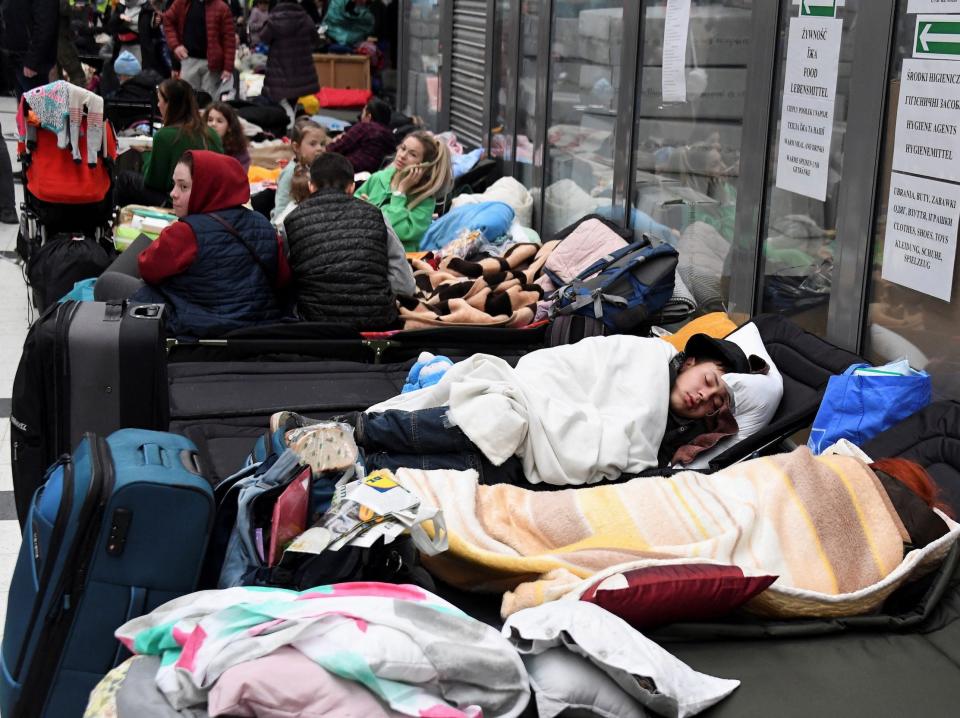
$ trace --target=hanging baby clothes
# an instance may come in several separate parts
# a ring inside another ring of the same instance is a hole
[[[87,164],[92,167],[96,167],[98,154],[107,152],[107,144],[103,118],[104,104],[101,97],[82,88],[63,81],[57,81],[31,90],[24,94],[22,99],[37,118],[42,128],[54,132],[57,136],[57,146],[63,150],[71,146],[74,162],[81,163],[80,138],[84,106],[87,110],[86,140],[87,144]],[[30,146],[36,143],[33,129],[26,120],[21,123],[18,114],[18,125],[22,139]],[[26,111],[19,114],[26,118]]]
[[[36,116],[42,128],[52,131],[57,135],[58,140],[57,145],[62,149],[67,147],[69,142],[68,127],[69,103],[68,82],[58,81],[32,89],[23,95],[23,99]],[[22,134],[27,135],[30,129],[26,127]]]
[[[78,163],[82,161],[79,145],[80,137],[80,130],[83,117],[83,110],[86,105],[87,113],[86,139],[87,145],[87,162],[89,166],[95,167],[97,163],[97,157],[100,152],[106,153],[106,139],[103,126],[103,117],[104,103],[101,97],[78,86],[68,84],[69,108],[69,129],[74,161]]]

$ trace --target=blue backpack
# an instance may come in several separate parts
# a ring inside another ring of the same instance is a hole
[[[567,284],[558,289],[550,314],[551,318],[575,315],[595,319],[603,323],[607,333],[626,333],[635,329],[661,310],[673,295],[678,257],[677,250],[665,242],[653,247],[646,237],[597,260]]]

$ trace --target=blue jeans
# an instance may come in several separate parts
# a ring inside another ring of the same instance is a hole
[[[508,483],[526,486],[521,462],[513,456],[500,466],[494,466],[458,427],[451,424],[447,416],[448,407],[437,408],[412,411],[391,410],[380,413],[360,414],[355,433],[358,445],[364,450],[366,469],[370,471],[380,468],[395,470],[402,467],[418,469],[476,470],[482,484]]]

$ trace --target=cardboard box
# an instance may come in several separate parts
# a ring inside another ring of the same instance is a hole
[[[579,13],[578,22],[578,29],[580,37],[593,38],[605,43],[621,45],[623,36],[622,8],[586,9]]]
[[[363,55],[320,54],[313,54],[313,60],[319,83],[321,87],[329,87],[343,89],[371,89],[370,60],[369,56]]]

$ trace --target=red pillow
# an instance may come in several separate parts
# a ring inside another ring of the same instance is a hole
[[[643,629],[680,621],[708,620],[720,617],[739,607],[767,588],[776,580],[777,576],[745,576],[737,566],[692,563],[648,566],[622,572],[598,581],[581,595],[581,600],[596,604],[623,619],[638,629]]]
[[[363,107],[374,94],[369,90],[363,89],[346,89],[338,88],[322,87],[315,95],[318,100],[320,107],[331,108],[344,107],[348,108],[357,107]]]

